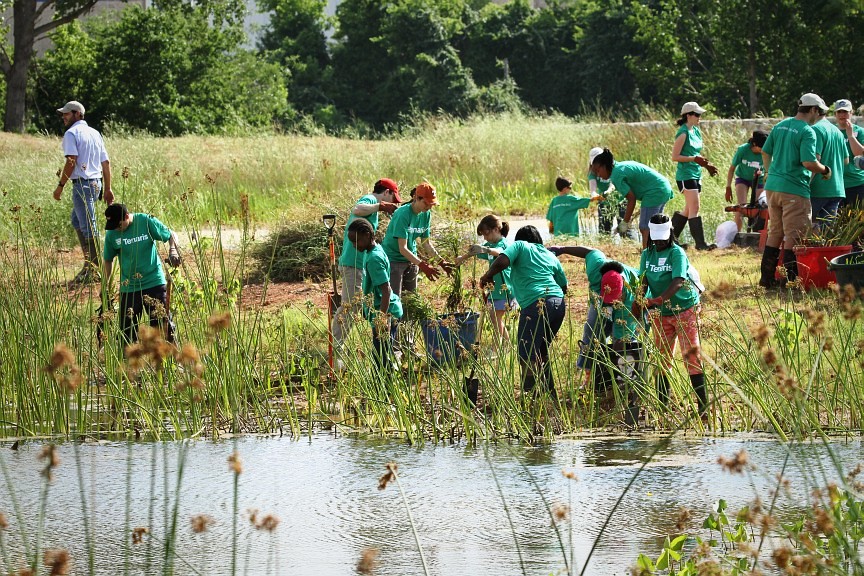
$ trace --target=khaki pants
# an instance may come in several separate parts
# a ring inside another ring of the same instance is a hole
[[[791,250],[807,232],[811,225],[811,218],[812,208],[810,199],[792,194],[774,191],[766,190],[768,200],[769,218],[769,225],[766,242],[767,246],[778,248],[783,243],[785,249]]]
[[[334,346],[339,346],[347,337],[353,324],[353,317],[357,314],[362,312],[362,285],[364,274],[363,269],[347,266],[339,266],[342,277],[341,304],[334,314],[331,328],[333,336]]]

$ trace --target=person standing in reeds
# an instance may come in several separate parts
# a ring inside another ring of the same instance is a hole
[[[758,171],[758,177],[757,188],[760,192],[759,196],[764,195],[764,170],[761,152],[768,135],[767,131],[755,130],[749,140],[737,148],[728,170],[725,194],[725,199],[728,203],[733,201],[733,194],[732,181],[734,176],[734,199],[739,206],[749,204],[748,196],[753,185]],[[738,230],[742,230],[743,218],[739,212],[735,212],[734,218]]]
[[[363,312],[371,323],[373,345],[376,363],[379,368],[386,368],[393,351],[396,335],[396,321],[403,316],[402,300],[392,289],[390,283],[391,264],[381,245],[375,242],[375,231],[370,222],[361,217],[351,222],[347,229],[348,238],[354,248],[365,256],[362,287],[362,294],[371,300],[371,305],[364,297]]]
[[[850,159],[864,154],[864,129],[852,122],[852,115],[853,109],[851,101],[847,99],[841,99],[836,101],[834,105],[835,109],[834,115],[837,122],[837,126],[843,134],[846,141],[847,152]],[[864,204],[864,169],[858,167],[851,159],[844,169],[845,205],[860,207]]]
[[[602,197],[598,204],[598,228],[602,233],[611,235],[616,224],[614,220],[623,221],[626,205],[617,195],[614,187],[609,180],[600,178],[590,169],[595,158],[603,152],[603,148],[595,147],[590,149],[587,175],[589,190],[592,198],[598,195]]]
[[[167,282],[160,258],[154,241],[169,242],[169,264],[174,267],[179,266],[181,262],[176,234],[153,216],[140,213],[130,213],[124,204],[113,204],[105,210],[106,230],[103,251],[105,283],[105,290],[109,290],[114,257],[120,257],[120,326],[126,343],[137,342],[138,324],[145,308],[148,314],[151,327],[162,328],[166,342],[174,342],[174,328],[167,302]]]
[[[814,174],[820,174],[823,179],[830,179],[832,174],[830,167],[823,164],[816,158],[816,136],[812,126],[828,108],[820,96],[808,92],[799,99],[796,115],[783,120],[773,128],[763,147],[763,162],[766,172],[766,182],[765,187],[768,200],[769,224],[766,242],[760,266],[760,287],[771,288],[776,286],[775,273],[781,254],[780,246],[783,245],[783,262],[786,272],[786,281],[794,281],[797,277],[797,260],[793,248],[811,226],[810,182]]]
[[[618,224],[618,232],[622,235],[626,234],[630,226],[637,200],[641,203],[638,227],[642,236],[642,247],[648,247],[648,222],[653,215],[662,213],[666,203],[672,198],[672,188],[670,182],[653,168],[634,161],[615,161],[612,152],[606,147],[602,152],[595,157],[591,167],[594,174],[600,178],[609,180],[619,193],[626,196],[627,205],[623,219]]]
[[[374,231],[378,230],[379,214],[383,212],[392,215],[402,201],[399,195],[398,184],[389,178],[383,178],[376,182],[371,193],[361,197],[352,209],[345,228],[342,251],[339,262],[342,279],[341,302],[334,315],[331,327],[335,349],[340,350],[343,342],[349,334],[352,324],[352,312],[356,309],[359,297],[362,293],[363,273],[365,262],[365,253],[357,251],[348,236],[348,229],[353,221],[360,218],[367,220]]]
[[[827,111],[819,110],[819,120],[812,126],[816,137],[816,156],[819,161],[829,167],[832,175],[831,179],[813,178],[810,183],[812,221],[814,228],[819,229],[827,225],[836,219],[841,204],[845,199],[844,170],[850,159],[846,140],[842,131],[827,120],[826,115]]]
[[[95,209],[96,201],[103,198],[108,205],[113,204],[114,196],[111,187],[111,177],[110,162],[101,134],[89,126],[84,119],[85,109],[80,102],[70,101],[56,111],[61,115],[63,124],[67,128],[62,141],[62,148],[66,161],[60,172],[58,183],[53,193],[54,200],[60,201],[65,185],[72,180],[72,207],[71,223],[76,232],[84,257],[84,264],[81,270],[71,281],[69,285],[82,285],[100,281],[99,274],[98,249],[96,243],[98,232]]]
[[[488,261],[490,265],[511,243],[506,237],[509,233],[509,224],[501,220],[498,216],[490,214],[481,219],[477,227],[477,234],[484,238],[484,245],[473,244],[467,254],[458,257],[455,261],[456,266],[460,265],[472,257]],[[494,285],[489,295],[490,302],[495,314],[495,325],[498,336],[498,343],[507,340],[508,335],[504,320],[507,312],[515,307],[515,301],[510,286],[510,271],[509,267],[494,276]]]
[[[495,276],[509,267],[512,291],[521,309],[517,331],[517,349],[522,375],[522,389],[526,392],[534,391],[539,380],[541,390],[549,393],[553,398],[557,398],[549,356],[550,346],[563,323],[566,310],[564,298],[567,288],[567,279],[559,260],[542,245],[542,238],[536,227],[528,225],[518,229],[514,242],[492,262],[489,269],[480,279],[481,286],[493,285]]]
[[[546,216],[549,232],[556,236],[565,235],[580,236],[580,230],[578,216],[579,210],[587,208],[593,202],[597,202],[603,199],[602,195],[589,198],[581,198],[572,194],[572,181],[562,177],[557,177],[555,183],[558,194],[551,202],[547,210]]]
[[[696,393],[699,413],[705,418],[708,402],[703,369],[700,356],[699,316],[701,284],[684,251],[673,239],[671,221],[664,213],[652,217],[649,226],[651,244],[642,252],[639,271],[642,281],[642,293],[648,296],[643,305],[649,309],[659,308],[659,314],[651,314],[655,347],[660,351],[661,357],[657,381],[659,399],[666,406],[669,401],[669,385],[668,376],[677,339],[693,388]],[[634,318],[642,318],[643,306],[638,299],[633,306],[632,314]]]
[[[676,242],[684,228],[688,223],[697,250],[712,250],[716,248],[716,244],[709,244],[705,241],[703,224],[700,214],[700,196],[702,189],[701,173],[704,166],[712,177],[717,175],[718,169],[702,156],[703,140],[699,123],[706,110],[694,102],[687,102],[682,106],[681,116],[677,121],[678,128],[672,150],[672,160],[677,163],[676,182],[679,191],[684,196],[685,206],[683,210],[672,215],[673,234]]]

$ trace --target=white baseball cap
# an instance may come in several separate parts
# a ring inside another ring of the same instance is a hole
[[[814,93],[806,93],[799,98],[798,106],[817,106],[824,112],[828,110],[828,106],[826,105],[824,101],[821,97]]]
[[[838,99],[834,104],[835,112],[840,111],[846,111],[853,112],[853,107],[851,101],[847,99]]]
[[[69,101],[61,108],[57,109],[57,113],[79,112],[83,116],[85,113],[85,108],[80,102],[76,101]]]
[[[603,152],[603,148],[599,147],[592,147],[589,152],[589,160],[588,164],[589,168],[592,166],[595,159],[599,155]]]
[[[686,102],[682,107],[681,112],[681,116],[689,113],[704,114],[706,110],[698,105],[698,103],[694,102]]]

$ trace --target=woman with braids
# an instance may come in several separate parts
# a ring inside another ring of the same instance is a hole
[[[653,215],[662,213],[666,203],[672,198],[672,188],[670,182],[655,170],[643,164],[633,161],[615,161],[612,153],[607,147],[594,158],[591,167],[593,173],[599,178],[609,180],[615,187],[619,194],[626,197],[627,205],[623,219],[619,221],[618,230],[621,235],[627,234],[637,201],[641,202],[641,211],[638,226],[642,236],[642,245],[645,249],[648,244],[648,222]]]
[[[708,402],[703,369],[700,357],[700,344],[698,320],[701,284],[683,249],[673,241],[671,220],[664,214],[657,214],[651,218],[649,225],[650,235],[650,246],[642,252],[639,271],[642,278],[642,292],[648,295],[645,305],[649,308],[659,308],[659,315],[652,315],[655,345],[662,357],[658,381],[658,395],[661,402],[668,405],[669,397],[668,373],[671,368],[676,338],[688,372],[692,386],[697,396],[699,412],[704,421],[707,417]],[[642,307],[637,299],[633,307],[633,316],[641,319]]]
[[[492,285],[496,275],[509,267],[511,289],[521,309],[517,332],[517,348],[522,374],[522,391],[531,392],[539,379],[543,390],[548,391],[553,398],[557,398],[549,359],[549,347],[563,323],[566,310],[564,298],[567,288],[567,280],[562,267],[557,258],[543,246],[540,232],[533,226],[523,226],[516,234],[515,242],[506,248],[492,263],[489,269],[480,279],[481,285]]]

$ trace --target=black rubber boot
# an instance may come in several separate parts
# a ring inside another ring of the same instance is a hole
[[[657,381],[658,397],[660,401],[664,406],[668,406],[669,400],[669,388],[668,377],[665,375],[661,374],[657,376]]]
[[[90,243],[95,241],[92,238],[90,239],[85,238],[82,231],[76,229],[76,233],[78,238],[80,247],[84,257],[84,263],[81,270],[76,275],[69,283],[70,286],[82,285],[90,283],[89,279],[92,273],[91,258],[91,252]]]
[[[701,415],[706,413],[708,407],[707,392],[705,386],[705,382],[704,373],[702,374],[690,375],[691,385],[696,393],[699,413]]]
[[[779,248],[765,245],[760,268],[761,272],[761,277],[758,285],[767,288],[772,288],[777,286],[777,281],[775,277],[776,273],[776,269],[779,262],[780,252]]]
[[[688,218],[679,212],[675,212],[671,217],[673,240],[681,246],[686,249],[687,245],[680,243],[679,238],[680,234],[682,233],[688,222]]]
[[[787,282],[794,282],[798,276],[797,258],[793,250],[783,250],[783,265],[786,270],[786,276]]]
[[[706,250],[710,251],[717,248],[716,244],[707,244],[704,237],[704,232],[702,218],[699,216],[688,219],[691,234],[694,240],[697,250],[705,251]]]

